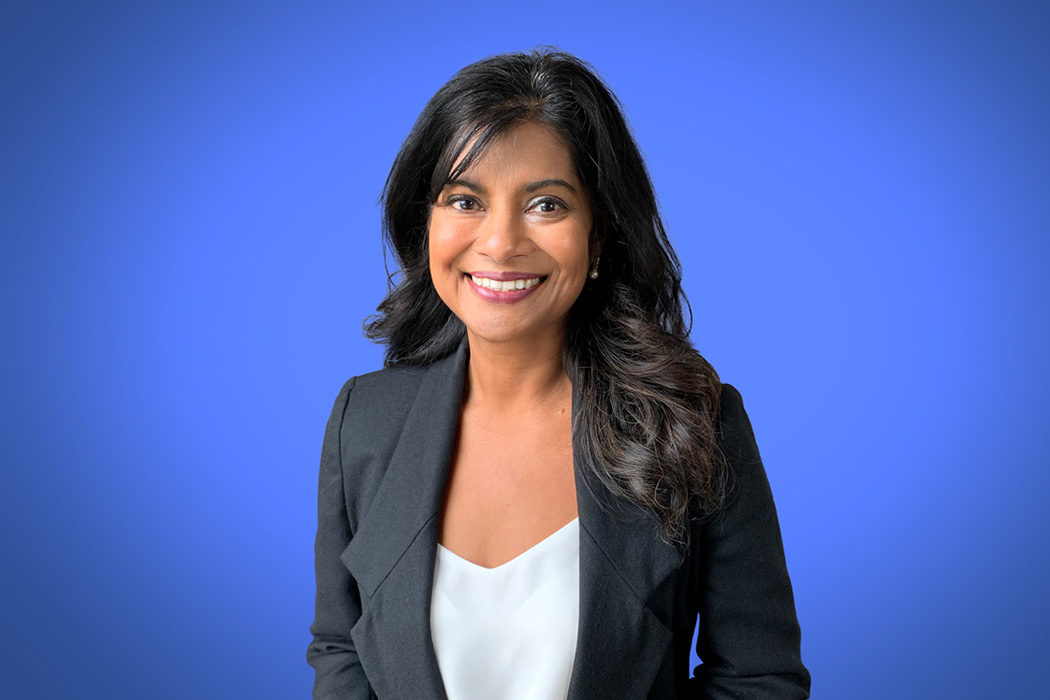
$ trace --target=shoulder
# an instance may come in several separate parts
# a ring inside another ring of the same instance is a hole
[[[734,522],[730,529],[753,518],[775,522],[776,518],[770,487],[751,423],[740,392],[731,385],[723,383],[720,403],[715,423],[716,434],[726,472],[726,501],[712,524],[719,530]]]
[[[353,377],[349,380],[353,383],[353,402],[377,405],[400,402],[415,395],[429,366],[398,366],[386,368]]]
[[[715,420],[715,427],[721,449],[732,464],[751,463],[761,460],[750,420],[745,409],[743,399],[739,391],[732,384],[723,383],[718,411]]]
[[[733,385],[726,383],[722,383],[718,414],[717,415],[717,423],[730,423],[743,417],[746,420],[746,414],[744,411],[743,398],[739,391]]]
[[[396,365],[351,378],[345,385],[342,393],[346,395],[346,409],[348,413],[355,412],[361,424],[367,426],[377,423],[399,425],[423,389],[429,399],[442,395],[457,385],[461,387],[467,352],[467,345],[465,339],[455,351],[431,363],[418,365]]]
[[[373,499],[396,447],[426,371],[426,367],[394,367],[352,377],[345,382],[335,402],[326,433],[334,463],[338,466],[345,491],[346,510],[354,524]]]
[[[398,417],[403,418],[415,397],[428,366],[396,366],[351,377],[344,383],[336,399],[332,419],[338,419],[344,430],[364,434],[399,422]]]

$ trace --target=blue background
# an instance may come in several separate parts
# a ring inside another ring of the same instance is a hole
[[[457,68],[492,53],[554,43],[593,63],[622,98],[650,166],[671,233],[683,261],[697,347],[744,396],[777,500],[815,699],[1042,697],[1050,637],[1048,574],[1047,267],[1050,244],[1050,4],[1043,2],[804,2],[474,4],[319,2],[5,2],[0,10],[0,289],[3,485],[0,489],[0,684],[11,698],[306,698],[313,676],[304,659],[313,604],[312,554],[318,457],[325,419],[344,379],[380,367],[381,353],[359,331],[386,289],[376,201],[394,154],[426,100]]]

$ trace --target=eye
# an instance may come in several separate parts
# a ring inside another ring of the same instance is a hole
[[[455,195],[450,197],[446,200],[445,205],[460,211],[476,211],[479,207],[478,203],[474,198],[464,195]]]
[[[567,206],[559,199],[551,197],[545,197],[532,203],[529,209],[534,209],[540,213],[548,214],[553,213],[557,213],[567,209]]]

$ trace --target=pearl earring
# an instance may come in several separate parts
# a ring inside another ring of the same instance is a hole
[[[598,263],[600,259],[600,256],[595,259],[593,267],[589,273],[589,277],[593,280],[599,277],[598,267]]]

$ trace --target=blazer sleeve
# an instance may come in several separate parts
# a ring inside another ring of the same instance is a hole
[[[314,621],[310,628],[313,638],[307,649],[307,661],[316,670],[313,694],[315,700],[368,700],[375,696],[360,664],[350,631],[362,612],[356,583],[340,558],[352,536],[344,493],[341,448],[341,433],[349,397],[356,381],[352,378],[344,385],[337,398],[326,427],[321,454],[318,494],[318,523],[315,542],[316,596]]]
[[[700,626],[696,650],[703,663],[695,669],[692,681],[693,697],[717,700],[803,700],[809,697],[810,675],[800,659],[800,634],[775,506],[750,423],[738,390],[724,383],[718,421],[722,450],[731,470],[731,489],[724,510],[703,525],[700,546],[699,606]]]

